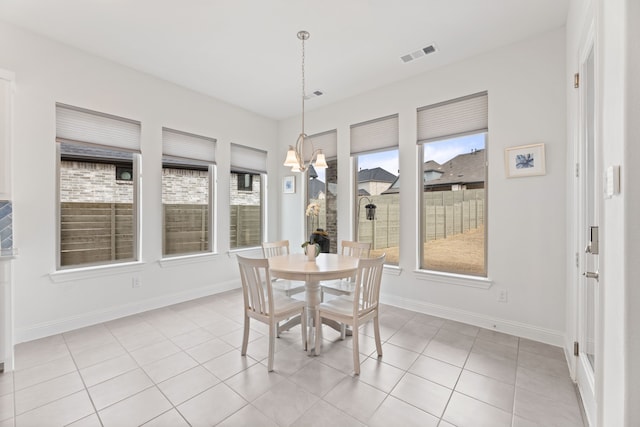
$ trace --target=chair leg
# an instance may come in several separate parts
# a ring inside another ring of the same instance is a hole
[[[279,338],[280,338],[280,335],[279,322],[276,322],[276,337]]]
[[[345,340],[346,336],[346,324],[344,323],[342,323],[340,327],[341,339],[341,340]]]
[[[250,319],[249,317],[245,315],[244,320],[244,326],[243,339],[242,346],[241,355],[244,356],[246,355],[248,343],[249,333],[249,325]]]
[[[315,320],[315,354],[317,357],[320,353],[320,350],[322,338],[322,324],[319,310],[316,311]]]
[[[275,322],[270,325],[269,330],[269,342],[268,365],[268,372],[274,371],[273,370],[274,353],[275,347],[275,340],[277,324]]]
[[[359,344],[359,337],[357,324],[354,324],[352,328],[353,332],[352,336],[353,340],[353,355],[354,367],[355,375],[359,375],[360,371]]]
[[[382,349],[380,337],[379,324],[379,319],[377,315],[376,315],[373,320],[374,320],[374,332],[377,351],[378,357],[382,357]]]

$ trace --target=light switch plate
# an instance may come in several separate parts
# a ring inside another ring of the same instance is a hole
[[[605,174],[605,197],[610,198],[620,193],[620,165],[612,165],[607,168]]]

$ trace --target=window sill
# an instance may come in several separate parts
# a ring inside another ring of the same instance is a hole
[[[55,283],[61,283],[71,281],[101,277],[111,275],[143,271],[142,270],[145,263],[141,261],[137,261],[135,262],[131,262],[115,264],[87,267],[77,268],[65,270],[59,270],[49,274],[50,279]]]
[[[383,273],[391,275],[400,276],[402,272],[402,270],[399,266],[393,265],[384,265],[383,269]]]
[[[490,279],[483,277],[479,277],[464,275],[423,270],[414,271],[416,279],[452,285],[463,286],[484,289],[489,289],[493,283]]]
[[[198,254],[184,255],[172,257],[160,259],[158,262],[161,267],[170,267],[180,265],[196,263],[204,262],[209,261],[213,259],[219,255],[216,253],[202,253]]]

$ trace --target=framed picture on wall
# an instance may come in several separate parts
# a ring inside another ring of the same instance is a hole
[[[543,143],[535,144],[511,147],[505,149],[505,164],[506,176],[510,178],[515,177],[520,177],[541,175],[545,175],[546,171],[545,164],[545,148]]]
[[[283,193],[287,194],[291,194],[295,193],[295,176],[285,176],[283,179]]]

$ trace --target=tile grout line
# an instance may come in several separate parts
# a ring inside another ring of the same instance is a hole
[[[76,369],[76,371],[83,385],[85,391],[89,399],[94,410],[94,412],[101,426],[104,427],[104,425],[96,407],[92,397],[85,382],[84,378],[81,373],[74,356],[70,348],[66,338],[63,333],[61,335],[67,349]],[[85,417],[72,421],[74,422],[78,421]]]

